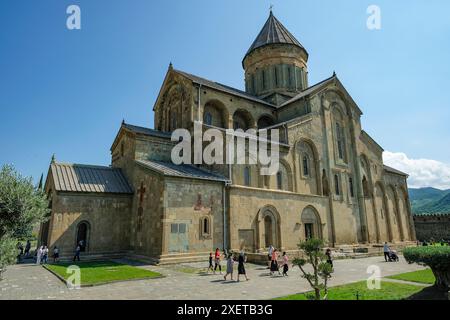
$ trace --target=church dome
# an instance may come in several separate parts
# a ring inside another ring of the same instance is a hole
[[[272,44],[282,44],[293,45],[298,47],[306,51],[306,50],[301,44],[283,25],[273,14],[271,10],[269,17],[262,29],[245,55],[244,59],[254,50],[261,47]]]
[[[307,66],[308,54],[306,50],[302,45],[282,24],[273,14],[272,10],[266,22],[247,52],[242,62],[245,73],[245,85],[247,92],[276,105],[280,104],[294,96],[307,87]]]

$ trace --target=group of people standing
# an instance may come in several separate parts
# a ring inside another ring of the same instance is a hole
[[[45,245],[38,247],[36,254],[36,264],[47,264],[48,262],[49,248]],[[54,246],[53,251],[53,262],[56,263],[59,261],[59,248],[56,246]]]
[[[288,265],[289,261],[288,255],[284,251],[281,257],[281,262],[279,262],[279,254],[276,248],[275,248],[271,245],[270,244],[268,251],[268,260],[269,262],[268,269],[270,269],[270,275],[273,276],[274,272],[278,272],[279,275],[281,275],[280,269],[280,265],[283,269],[282,275],[284,276],[288,276],[287,271],[288,273],[289,267]]]
[[[237,281],[240,282],[240,276],[243,275],[248,282],[249,278],[247,276],[245,268],[246,258],[244,251],[241,251],[236,259],[232,252],[224,252],[223,255],[226,259],[226,273],[224,276],[224,280],[226,281],[229,274],[233,281],[234,268],[234,264],[236,260],[238,264],[238,270]],[[212,252],[210,253],[209,258],[209,264],[207,272],[209,273],[211,271],[215,274],[218,268],[221,275],[222,274],[221,261],[222,255],[218,247],[215,249],[214,257]],[[214,261],[214,267],[213,264],[213,259]]]

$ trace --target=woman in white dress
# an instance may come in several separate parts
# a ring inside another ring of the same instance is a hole
[[[40,246],[37,251],[37,255],[36,264],[39,265],[40,265],[43,252],[43,246]]]

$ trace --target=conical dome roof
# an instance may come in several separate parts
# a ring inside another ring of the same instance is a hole
[[[273,14],[271,10],[269,17],[262,29],[253,43],[247,52],[245,56],[249,55],[252,51],[263,46],[271,44],[289,44],[297,46],[301,48],[306,51],[306,50],[300,43],[282,24]]]

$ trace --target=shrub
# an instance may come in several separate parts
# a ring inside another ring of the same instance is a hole
[[[450,287],[450,247],[446,246],[425,246],[421,247],[413,247],[404,249],[403,254],[408,263],[417,263],[421,265],[425,265],[430,267],[436,279],[435,285],[441,290],[448,291]]]

